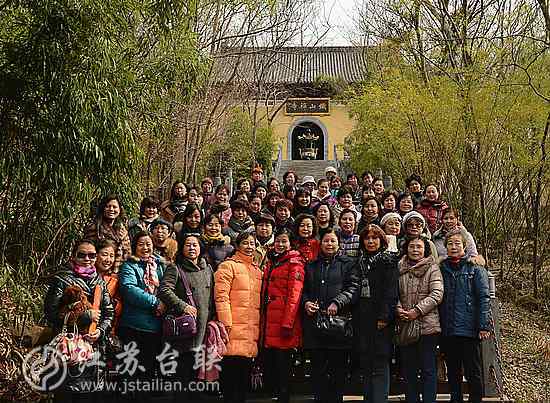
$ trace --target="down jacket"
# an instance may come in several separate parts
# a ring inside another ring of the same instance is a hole
[[[49,323],[56,332],[60,331],[63,325],[63,321],[59,317],[63,295],[66,288],[70,286],[77,286],[81,288],[85,294],[89,302],[93,304],[93,296],[96,284],[102,287],[102,296],[100,306],[100,318],[97,327],[101,332],[101,338],[111,329],[114,312],[112,302],[106,286],[100,275],[96,273],[90,277],[86,278],[79,276],[73,271],[71,266],[69,265],[55,274],[50,283],[44,302],[44,310],[46,318]],[[89,311],[85,311],[78,320],[80,325],[85,326],[91,324],[91,317]]]
[[[147,292],[144,280],[145,263],[136,257],[132,256],[122,265],[119,274],[119,289],[124,303],[121,318],[119,323],[119,327],[127,327],[144,332],[161,333],[161,318],[156,315],[156,311],[160,301],[157,296]],[[155,255],[157,266],[157,277],[161,283],[166,266],[166,262]]]
[[[460,336],[477,338],[480,330],[490,331],[490,300],[487,271],[483,268],[474,263],[471,258],[463,257],[457,264],[449,258],[443,261],[440,266],[444,282],[445,293],[439,309],[443,336]]]
[[[229,339],[226,355],[231,356],[239,356],[251,358],[257,356],[260,325],[260,306],[262,278],[262,272],[254,262],[252,256],[247,256],[239,251],[219,265],[214,275],[215,279],[214,295],[218,320],[222,322],[228,331]]]
[[[436,201],[430,201],[425,199],[416,207],[416,211],[420,213],[426,219],[426,223],[430,232],[432,234],[441,226],[442,220],[442,212],[447,206],[446,202],[438,200]]]
[[[282,256],[269,261],[264,273],[262,298],[265,310],[264,321],[264,346],[268,348],[289,349],[299,347],[301,340],[302,330],[301,321],[298,315],[299,311],[304,279],[304,260],[300,253],[294,250],[290,250]],[[282,327],[292,331],[290,337],[282,337],[281,332]]]
[[[399,299],[397,307],[407,310],[414,308],[418,310],[420,314],[419,319],[421,323],[421,335],[427,335],[436,334],[441,332],[438,309],[436,308],[441,302],[443,298],[444,289],[442,276],[438,265],[435,259],[431,256],[423,259],[415,263],[410,261],[405,255],[399,262]]]
[[[320,246],[320,241],[316,239],[297,239],[294,243],[294,248],[301,254],[304,259],[306,263],[317,260],[319,254]]]
[[[344,255],[339,255],[332,258],[328,258],[321,254],[317,260],[306,265],[302,302],[302,307],[309,301],[313,302],[317,301],[321,310],[326,310],[333,301],[338,307],[338,315],[350,314],[353,304],[357,301],[360,286],[357,260]],[[308,316],[303,308],[303,344],[305,349],[351,349],[351,339],[349,344],[322,336],[318,332],[315,324],[316,320],[315,316]]]

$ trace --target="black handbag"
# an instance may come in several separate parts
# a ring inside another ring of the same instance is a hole
[[[353,327],[351,315],[330,315],[325,311],[318,311],[316,319],[315,325],[319,333],[324,336],[330,338],[343,341],[350,340],[353,336]]]
[[[197,333],[197,327],[196,318],[189,314],[183,313],[179,316],[169,314],[164,317],[162,325],[163,335],[166,339],[173,340],[183,340],[193,338]],[[196,308],[195,302],[193,298],[191,289],[186,276],[181,268],[177,267],[177,269],[186,290],[187,297],[190,305]]]

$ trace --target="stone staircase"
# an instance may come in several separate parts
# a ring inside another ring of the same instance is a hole
[[[279,170],[279,174],[277,179],[282,182],[282,177],[287,170],[292,170],[296,172],[300,181],[304,176],[309,175],[314,177],[316,182],[320,178],[325,176],[325,170],[328,166],[332,166],[337,167],[336,162],[331,160],[282,160],[280,164]]]

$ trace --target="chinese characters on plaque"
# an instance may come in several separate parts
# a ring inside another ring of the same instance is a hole
[[[330,113],[330,98],[307,99],[295,98],[291,98],[286,101],[286,115],[324,115]]]

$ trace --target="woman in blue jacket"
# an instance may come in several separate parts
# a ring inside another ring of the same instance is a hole
[[[165,263],[157,256],[153,255],[153,245],[150,235],[146,232],[138,232],[132,241],[132,255],[122,266],[119,273],[119,280],[120,292],[124,302],[119,327],[119,335],[126,346],[133,341],[140,352],[136,357],[141,368],[138,367],[132,376],[151,380],[159,363],[155,357],[161,353],[161,316],[166,310],[166,305],[157,298],[157,291],[165,269]]]
[[[490,300],[487,271],[465,256],[466,241],[460,230],[455,230],[448,233],[445,242],[448,258],[443,261],[441,265],[445,293],[440,308],[440,320],[442,331],[440,340],[448,370],[448,379],[452,402],[463,402],[461,387],[462,381],[461,369],[463,366],[468,385],[470,402],[475,403],[481,402],[482,396],[481,357],[481,340],[490,338],[490,321],[489,316]]]

